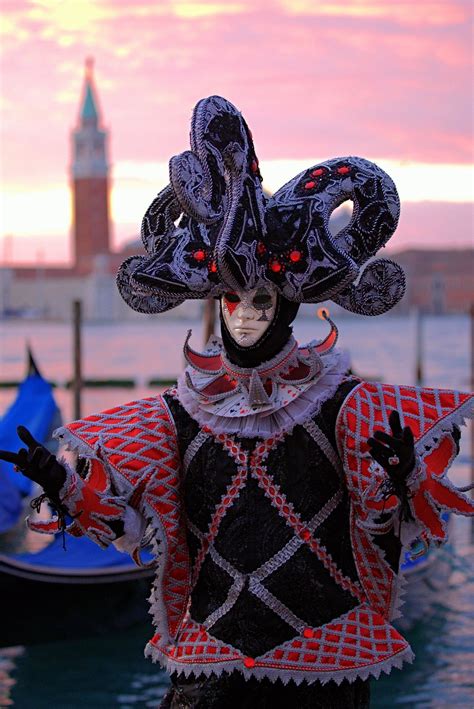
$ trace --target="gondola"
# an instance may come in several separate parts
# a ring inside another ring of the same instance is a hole
[[[25,425],[36,439],[45,444],[50,441],[53,430],[61,424],[61,415],[54,398],[51,384],[44,379],[40,372],[29,347],[27,353],[27,375],[19,387],[16,398],[0,420],[0,450],[17,450],[21,444],[16,431],[18,424]],[[12,464],[0,459],[0,534],[7,532],[13,528],[20,520],[24,506],[24,501],[32,492],[32,482],[24,476],[17,473]],[[56,452],[52,446],[50,452]]]
[[[67,537],[64,543],[61,535],[57,535],[47,547],[36,553],[0,554],[0,646],[27,645],[53,640],[64,640],[72,635],[76,637],[100,635],[146,621],[149,607],[147,600],[153,569],[138,568],[128,555],[118,551],[112,546],[104,551],[86,537]],[[149,561],[151,557],[146,551],[142,555],[143,561]]]
[[[0,460],[0,540],[0,596],[0,647],[31,644],[65,639],[71,635],[84,637],[103,634],[147,620],[149,607],[147,600],[153,570],[137,567],[128,555],[118,551],[112,545],[104,551],[86,537],[56,536],[39,551],[14,553],[9,549],[22,543],[22,519],[29,511],[28,502],[34,491],[30,480],[14,471],[13,465]],[[0,449],[15,450],[19,444],[16,429],[20,423],[28,428],[36,439],[48,445],[52,432],[61,422],[59,410],[53,397],[51,385],[42,377],[30,351],[28,351],[28,371],[13,403],[0,421]],[[147,562],[152,558],[144,551],[141,558]]]

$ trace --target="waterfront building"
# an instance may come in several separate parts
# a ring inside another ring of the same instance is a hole
[[[94,84],[92,59],[87,59],[86,64],[86,72],[78,126],[73,133],[73,150],[71,172],[71,182],[73,197],[73,243],[74,269],[77,274],[89,274],[94,270],[95,258],[102,256],[107,256],[111,253],[110,242],[109,187],[108,132],[101,127],[97,96]]]

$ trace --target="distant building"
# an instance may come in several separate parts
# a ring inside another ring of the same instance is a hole
[[[72,300],[82,299],[85,318],[89,320],[114,320],[134,316],[133,312],[127,307],[118,294],[115,283],[115,276],[118,266],[126,256],[111,252],[110,241],[109,180],[108,134],[102,127],[93,73],[93,62],[89,58],[86,62],[85,73],[77,127],[72,131],[72,154],[70,174],[73,206],[72,237],[73,265],[68,267],[46,266],[42,264],[33,267],[9,266],[0,269],[0,317],[39,317],[57,320],[68,320],[71,316]]]
[[[98,105],[94,84],[92,59],[87,59],[86,64],[86,73],[78,127],[73,133],[73,158],[71,170],[71,180],[73,196],[73,236],[74,270],[79,274],[88,274],[93,271],[96,257],[110,254],[109,177],[109,165],[107,153],[108,133],[100,127]]]
[[[409,249],[393,255],[393,259],[404,268],[407,279],[407,290],[405,296],[397,307],[396,312],[407,312],[412,309],[416,308],[425,313],[440,314],[444,313],[467,312],[474,301],[474,249],[439,249],[435,250]]]

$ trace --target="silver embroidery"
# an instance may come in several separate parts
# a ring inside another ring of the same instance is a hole
[[[213,625],[230,611],[236,602],[245,584],[245,579],[243,576],[236,579],[230,589],[224,603],[213,612],[208,617],[203,623],[204,627],[209,630]]]
[[[273,595],[270,591],[251,575],[250,574],[249,583],[249,591],[257,597],[269,608],[273,611],[289,625],[294,628],[297,632],[302,633],[306,625],[304,621],[294,615],[288,607]]]
[[[275,571],[281,566],[288,561],[305,542],[299,537],[293,536],[283,548],[252,573],[253,577],[261,581]],[[313,536],[316,530],[329,516],[336,508],[340,502],[343,496],[343,489],[339,488],[338,490],[318,512],[313,517],[306,526]]]
[[[305,543],[301,538],[294,536],[288,543],[266,562],[253,572],[249,574],[244,574],[236,569],[229,561],[219,554],[211,542],[208,552],[214,562],[234,580],[223,603],[208,616],[203,625],[208,629],[229,612],[236,602],[248,578],[248,589],[281,618],[298,632],[302,632],[306,624],[291,612],[289,608],[273,595],[261,582],[290,559],[297,550]],[[343,490],[341,486],[338,490],[312,518],[306,526],[312,535],[337,507],[343,496]],[[190,530],[202,542],[206,536],[189,519],[187,523]]]
[[[206,441],[209,437],[209,434],[202,430],[201,429],[188,446],[183,459],[183,471],[185,475],[192,461],[202,446]]]
[[[342,463],[337,453],[324,433],[318,425],[312,420],[304,422],[303,426],[311,436],[315,442],[321,449],[328,460],[336,470],[340,471],[342,467]]]

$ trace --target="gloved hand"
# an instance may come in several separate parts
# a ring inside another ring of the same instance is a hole
[[[31,506],[38,511],[46,496],[58,515],[58,528],[64,530],[66,527],[65,516],[69,512],[59,499],[59,492],[66,479],[66,470],[44,446],[35,440],[31,433],[24,426],[19,426],[17,431],[20,438],[29,448],[22,448],[16,453],[0,450],[0,458],[15,465],[25,476],[36,482],[44,489],[45,493],[31,502]],[[109,525],[118,539],[124,534],[124,523],[122,519],[110,521]],[[81,511],[76,515],[80,517]]]
[[[413,432],[408,425],[402,430],[398,412],[394,409],[389,416],[389,422],[392,433],[392,435],[385,433],[384,431],[376,430],[373,437],[368,439],[367,443],[370,447],[370,454],[386,471],[394,484],[404,482],[413,469],[415,464],[415,452]]]
[[[57,498],[59,491],[64,483],[66,478],[66,472],[64,468],[57,460],[43,445],[36,441],[30,432],[23,425],[17,428],[18,435],[28,448],[22,448],[16,453],[0,450],[0,458],[15,465],[17,469],[30,479],[36,482],[44,489],[47,494],[53,498]]]
[[[408,492],[406,480],[414,468],[416,460],[413,431],[410,427],[406,426],[402,429],[398,412],[394,409],[388,417],[392,435],[380,430],[376,430],[373,436],[367,440],[371,456],[382,466],[389,476],[388,484],[384,486],[386,495],[395,494],[402,501],[400,519],[407,520],[412,519],[408,498]]]

